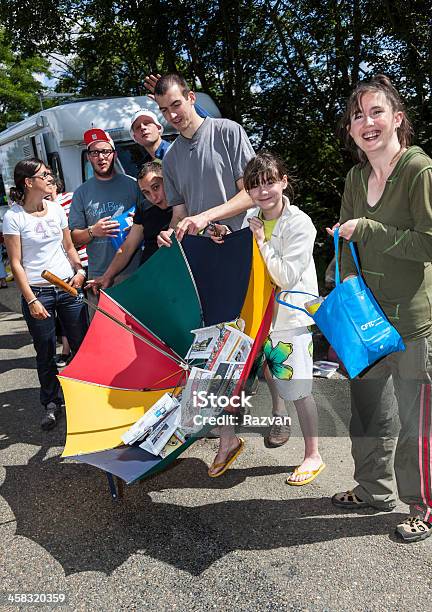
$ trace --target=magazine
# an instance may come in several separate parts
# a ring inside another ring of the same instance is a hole
[[[127,431],[121,436],[121,438],[125,444],[133,444],[144,439],[162,419],[166,418],[171,412],[180,406],[178,399],[166,393]]]

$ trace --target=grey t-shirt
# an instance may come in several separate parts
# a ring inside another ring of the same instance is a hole
[[[237,194],[236,180],[243,177],[243,172],[247,163],[255,154],[244,129],[238,124],[228,119],[216,119],[207,117],[191,139],[179,135],[165,155],[163,160],[164,188],[170,207],[185,203],[189,215],[197,214],[224,203]],[[219,220],[228,223],[233,230],[240,230],[244,216],[244,212],[233,217]]]
[[[140,202],[146,207],[146,201],[143,197],[134,178],[123,174],[115,174],[111,180],[102,180],[92,177],[84,183],[74,192],[69,215],[69,229],[83,229],[95,224],[102,217],[119,215]],[[114,257],[116,250],[110,237],[101,238],[95,237],[87,245],[89,277],[94,278],[103,274],[106,270]],[[123,273],[129,272],[127,267]]]

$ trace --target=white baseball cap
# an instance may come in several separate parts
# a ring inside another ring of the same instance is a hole
[[[163,127],[159,121],[155,113],[149,110],[145,109],[140,109],[134,113],[135,114],[131,117],[130,126],[130,134],[133,140],[135,140],[134,135],[133,129],[133,125],[139,117],[146,117],[151,119],[153,123],[157,126],[160,131],[161,136],[163,132]]]

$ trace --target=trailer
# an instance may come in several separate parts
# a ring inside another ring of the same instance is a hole
[[[163,118],[155,101],[145,96],[100,99],[78,100],[43,110],[13,125],[0,133],[0,172],[6,195],[14,184],[13,173],[15,165],[22,159],[37,157],[43,160],[64,182],[66,191],[73,191],[92,175],[92,168],[85,154],[86,149],[83,140],[83,132],[92,127],[100,128],[109,133],[115,143],[117,153],[116,170],[135,177],[143,163],[150,160],[146,150],[132,140],[129,132],[131,116],[138,110],[143,108],[153,111],[164,128],[163,137],[168,140],[174,140],[177,133]],[[211,117],[221,117],[220,112],[208,94],[197,93],[197,102]]]

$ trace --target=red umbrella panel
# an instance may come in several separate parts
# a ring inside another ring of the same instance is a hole
[[[62,372],[62,377],[109,387],[134,390],[163,389],[179,386],[184,376],[183,359],[129,314],[109,296],[101,291],[99,306],[119,321],[148,341],[148,343],[136,337],[123,327],[117,324],[100,311],[96,312],[91,325],[91,333],[87,334],[79,351],[70,364]]]

